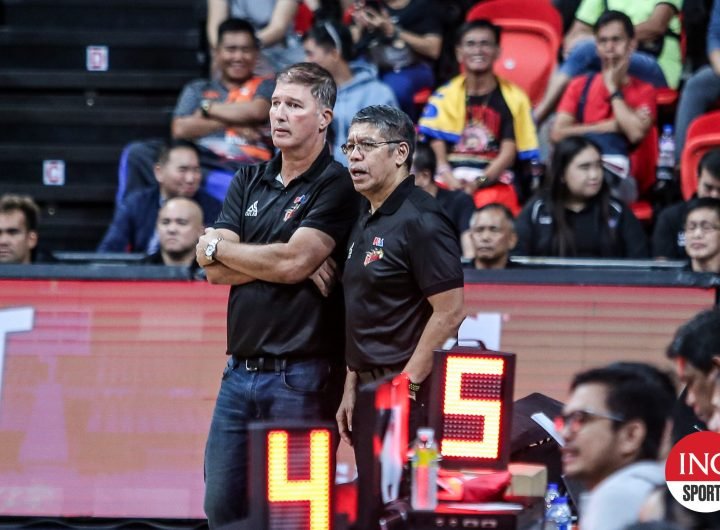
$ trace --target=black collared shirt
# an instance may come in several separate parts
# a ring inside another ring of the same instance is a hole
[[[374,214],[370,215],[368,201],[363,199],[362,213],[351,234],[343,278],[346,312],[346,361],[351,369],[360,369],[398,364],[410,358],[432,313],[432,307],[426,298],[432,295],[463,286],[460,249],[453,225],[434,198],[414,185],[414,177],[410,176],[397,187]]]
[[[341,264],[348,235],[357,215],[358,200],[347,169],[333,160],[328,149],[324,149],[309,169],[286,186],[277,180],[281,167],[280,154],[267,163],[242,168],[234,177],[215,227],[231,230],[239,235],[242,242],[259,244],[286,243],[299,227],[308,227],[320,230],[331,236],[337,242],[333,256]],[[237,357],[268,355],[331,357],[341,358],[343,338],[342,290],[336,289],[328,299],[322,296],[311,280],[289,285],[256,280],[247,284],[233,286],[230,291],[228,306],[228,353]]]

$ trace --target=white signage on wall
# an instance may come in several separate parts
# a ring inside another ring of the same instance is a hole
[[[109,50],[107,46],[90,45],[86,49],[86,69],[89,71],[107,71],[109,68]]]
[[[0,401],[2,397],[3,370],[5,357],[7,337],[9,333],[30,331],[33,329],[34,315],[34,309],[30,307],[22,308],[0,309]]]
[[[62,160],[43,160],[43,184],[53,186],[61,186],[65,184],[65,162]]]

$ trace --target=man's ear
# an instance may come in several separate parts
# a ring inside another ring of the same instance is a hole
[[[618,432],[618,449],[622,455],[637,455],[641,450],[644,441],[647,435],[647,428],[643,421],[637,419],[628,421],[619,427]]]
[[[713,365],[716,369],[720,369],[720,355],[714,355],[711,360],[713,364]]]
[[[462,55],[461,48],[458,44],[455,48],[455,52],[456,62],[460,65],[462,65]]]
[[[518,242],[518,238],[516,230],[512,230],[509,240],[509,250],[512,251],[516,246]]]
[[[410,152],[408,144],[404,142],[399,142],[395,151],[395,163],[398,168],[405,164],[409,156]]]
[[[162,184],[163,179],[162,172],[162,166],[158,164],[156,164],[153,168],[155,178],[158,183],[158,184]]]
[[[28,246],[31,250],[35,248],[37,246],[38,242],[38,235],[37,231],[32,230],[28,232]]]
[[[319,128],[320,132],[326,131],[332,122],[333,118],[333,111],[329,108],[324,108],[321,113],[320,126]]]

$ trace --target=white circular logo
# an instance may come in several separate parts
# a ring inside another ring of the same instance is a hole
[[[684,507],[693,511],[707,513],[720,510],[720,433],[710,432],[698,432],[684,437],[674,445],[667,459],[665,469],[666,482],[673,497]]]

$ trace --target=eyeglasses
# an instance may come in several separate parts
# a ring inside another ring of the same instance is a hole
[[[699,228],[701,233],[706,234],[716,230],[720,230],[720,226],[707,221],[703,221],[699,223],[692,222],[687,224],[684,229],[686,233],[692,233]]]
[[[598,413],[586,410],[578,410],[557,416],[554,421],[555,429],[561,433],[566,429],[573,433],[577,432],[585,425],[594,419],[606,419],[615,422],[621,423],[625,421],[624,417],[610,414]]]
[[[400,143],[404,142],[404,140],[393,140],[389,141],[376,142],[368,141],[364,141],[355,143],[349,142],[345,144],[341,145],[341,149],[344,155],[349,155],[353,152],[356,147],[361,154],[366,154],[380,146],[384,145]]]
[[[490,41],[483,40],[479,41],[470,40],[462,42],[461,46],[466,49],[472,50],[473,49],[491,49],[497,47],[497,43]]]

